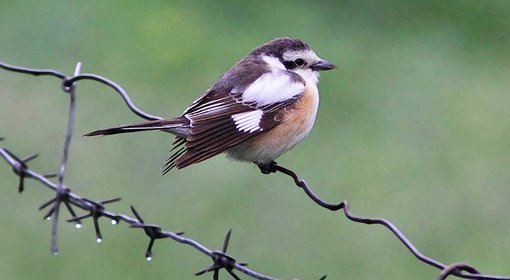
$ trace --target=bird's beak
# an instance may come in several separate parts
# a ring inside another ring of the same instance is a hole
[[[314,71],[322,71],[331,70],[337,68],[335,64],[326,60],[321,60],[309,66]]]

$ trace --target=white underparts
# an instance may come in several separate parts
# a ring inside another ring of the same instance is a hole
[[[308,69],[297,68],[292,70],[290,70],[297,74],[301,76],[306,82],[313,82],[314,84],[318,84],[319,78],[319,72],[311,70],[312,69],[306,68]]]

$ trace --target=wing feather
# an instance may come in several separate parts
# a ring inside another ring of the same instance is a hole
[[[244,93],[240,92],[240,87],[227,86],[220,81],[191,105],[181,116],[189,119],[191,127],[185,141],[178,139],[170,157],[165,163],[163,174],[176,167],[180,169],[207,159],[221,153],[278,125],[281,120],[281,111],[290,106],[300,97],[304,89],[305,83],[297,74],[287,71],[278,70],[278,72],[263,72],[257,77],[252,77],[250,84],[242,89]]]

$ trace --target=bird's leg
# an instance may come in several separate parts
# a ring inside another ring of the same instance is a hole
[[[257,165],[262,173],[264,174],[268,174],[275,173],[278,171],[277,167],[277,163],[274,161],[270,161],[272,162],[261,164],[257,164]]]

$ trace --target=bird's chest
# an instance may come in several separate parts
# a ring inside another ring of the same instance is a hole
[[[308,83],[304,91],[296,102],[291,106],[281,109],[286,111],[283,115],[281,123],[274,128],[254,138],[247,141],[241,145],[236,150],[229,154],[229,156],[238,160],[250,161],[258,163],[267,163],[275,159],[292,148],[296,145],[303,141],[310,132],[314,124],[319,102],[319,97],[317,88],[315,83]]]
[[[281,124],[276,127],[267,133],[269,134],[273,133],[275,137],[272,139],[278,139],[283,142],[288,141],[291,146],[290,148],[299,143],[309,134],[313,126],[318,108],[319,102],[319,97],[317,88],[315,84],[306,87],[305,90],[300,98],[292,107],[283,109],[287,111]]]

